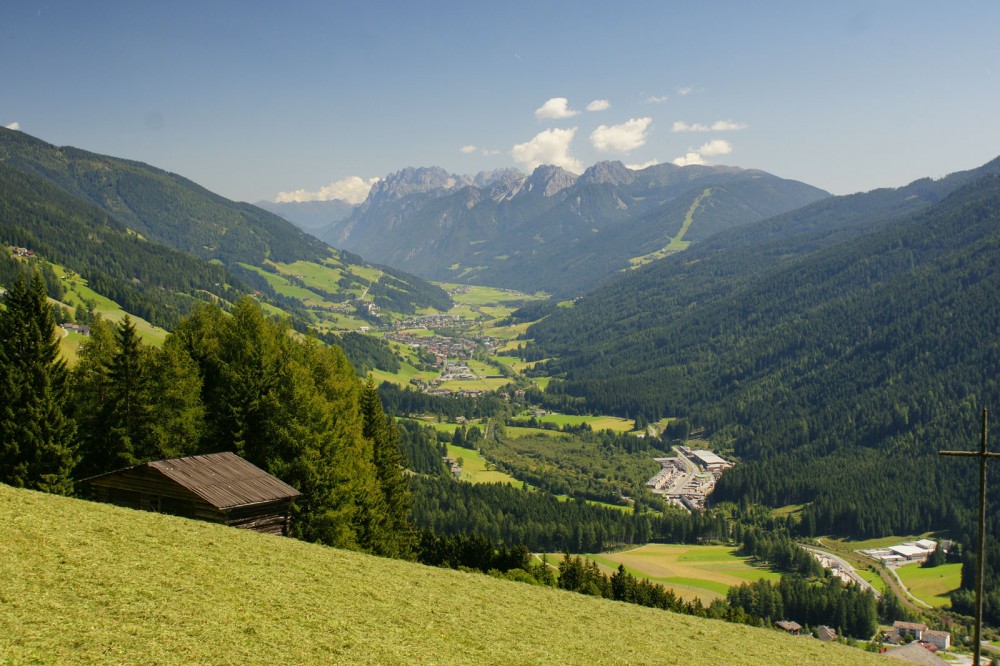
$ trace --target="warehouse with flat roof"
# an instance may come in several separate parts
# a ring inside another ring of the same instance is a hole
[[[732,467],[733,463],[727,461],[710,451],[704,450],[691,450],[690,455],[694,461],[706,470],[723,470]]]

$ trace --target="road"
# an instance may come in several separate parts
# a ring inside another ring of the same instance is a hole
[[[823,551],[812,547],[802,546],[803,548],[811,553],[823,556],[837,563],[841,570],[845,573],[864,590],[871,590],[877,598],[881,596],[879,591],[874,588],[870,583],[859,575],[849,563],[840,557],[827,551]]]
[[[676,447],[671,447],[678,458],[683,462],[687,469],[687,473],[668,490],[667,489],[666,494],[680,494],[690,481],[698,470],[697,466],[686,456],[682,454],[680,450]]]

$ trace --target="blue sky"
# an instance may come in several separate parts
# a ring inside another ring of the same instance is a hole
[[[407,166],[440,166],[456,174],[553,162],[577,171],[605,158],[636,166],[656,162],[728,164],[764,170],[844,194],[972,168],[1000,155],[1000,3],[994,2],[545,2],[139,2],[18,2],[0,4],[0,122],[50,142],[140,160],[181,174],[231,199],[255,201],[297,191],[299,198],[363,192],[363,183]]]

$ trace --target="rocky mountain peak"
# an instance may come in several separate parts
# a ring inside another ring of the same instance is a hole
[[[615,185],[630,185],[636,180],[636,176],[635,172],[629,169],[620,161],[604,161],[595,164],[586,170],[580,178],[580,183],[607,183]]]
[[[436,190],[445,191],[470,184],[468,177],[452,175],[440,167],[408,167],[391,174],[384,179],[376,183],[369,194],[368,201],[380,200],[385,201],[397,200],[409,195],[430,192]]]
[[[526,182],[526,191],[541,191],[544,196],[550,197],[571,186],[578,180],[577,176],[557,166],[551,165],[543,165],[536,168]]]

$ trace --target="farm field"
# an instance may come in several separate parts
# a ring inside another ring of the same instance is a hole
[[[752,566],[747,557],[740,556],[732,546],[709,546],[662,544],[651,544],[629,551],[585,555],[611,573],[621,564],[633,575],[651,580],[671,589],[680,597],[687,599],[699,598],[706,604],[717,598],[724,597],[730,586],[761,579],[778,580],[781,575],[768,569]]]
[[[903,583],[908,588],[913,596],[934,607],[943,608],[950,606],[950,599],[946,594],[960,587],[961,579],[961,563],[952,563],[930,568],[924,568],[917,564],[908,564],[898,568],[896,572]]]
[[[518,488],[523,487],[524,483],[503,472],[487,469],[488,464],[476,450],[447,444],[448,456],[457,460],[460,456],[463,460],[461,480],[471,483],[508,483]]]

